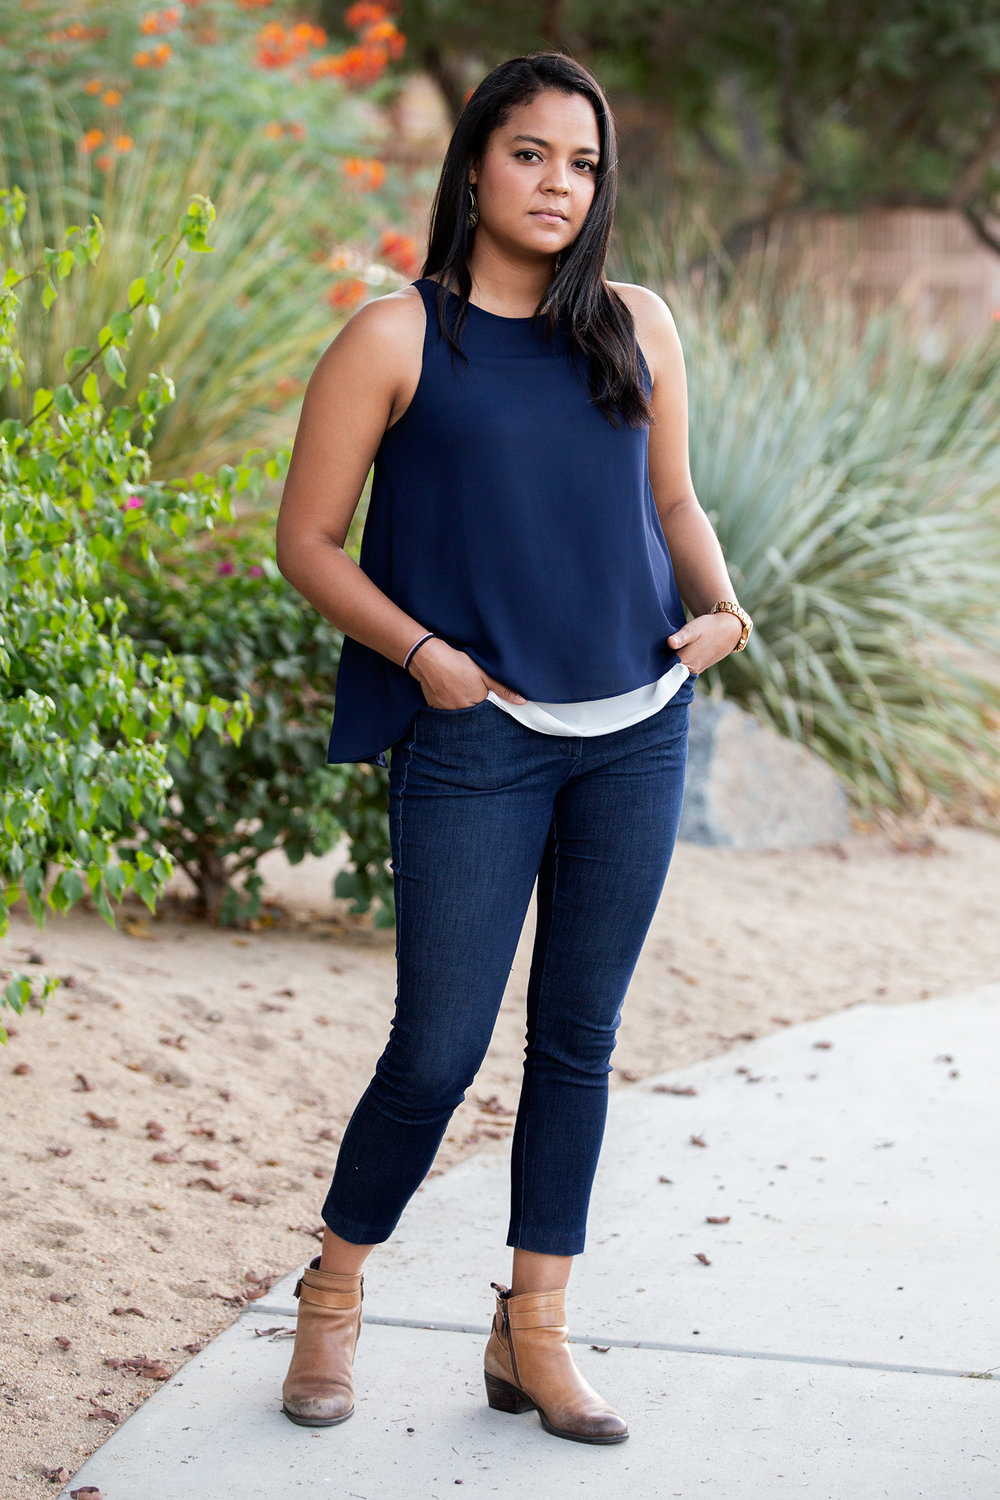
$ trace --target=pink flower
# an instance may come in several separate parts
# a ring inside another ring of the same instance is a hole
[[[263,576],[265,570],[259,565],[251,565],[247,570],[248,577],[254,577],[254,578]]]
[[[120,509],[127,511],[139,508],[143,508],[144,502],[141,497],[134,494],[129,494],[120,504]]]
[[[216,570],[218,576],[231,576],[235,571],[234,565],[231,561],[225,560],[219,563]]]

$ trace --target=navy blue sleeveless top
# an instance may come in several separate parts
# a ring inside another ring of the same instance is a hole
[[[574,702],[617,695],[657,680],[680,658],[665,642],[686,620],[648,476],[648,428],[614,427],[590,398],[585,357],[574,368],[569,337],[560,325],[550,345],[542,319],[506,318],[470,304],[459,344],[469,363],[451,354],[438,322],[435,281],[417,279],[426,314],[422,369],[414,397],[402,416],[385,431],[375,457],[372,487],[360,551],[360,566],[376,585],[419,624],[470,655],[485,671],[531,700]],[[327,763],[367,761],[386,767],[386,750],[406,733],[425,699],[418,680],[386,656],[345,635],[339,666]],[[640,351],[640,364],[647,395],[652,381]],[[448,291],[449,318],[461,300]]]

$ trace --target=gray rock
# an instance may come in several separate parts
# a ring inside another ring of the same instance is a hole
[[[786,849],[832,843],[844,838],[849,831],[847,794],[828,765],[812,752],[768,728],[730,702],[697,696],[692,701],[685,792],[679,837],[689,842],[740,849]]]

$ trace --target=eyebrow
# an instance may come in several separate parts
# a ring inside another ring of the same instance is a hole
[[[520,134],[512,136],[511,141],[526,141],[546,148],[550,148],[550,143],[546,140],[528,135]],[[587,146],[583,146],[575,149],[572,154],[577,155],[589,155],[599,158],[599,149]]]

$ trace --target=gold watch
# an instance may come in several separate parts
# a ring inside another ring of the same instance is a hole
[[[745,649],[753,625],[752,620],[748,613],[736,602],[729,600],[722,600],[713,604],[710,613],[725,612],[733,614],[741,621],[743,628],[740,640],[734,649],[737,653]]]

